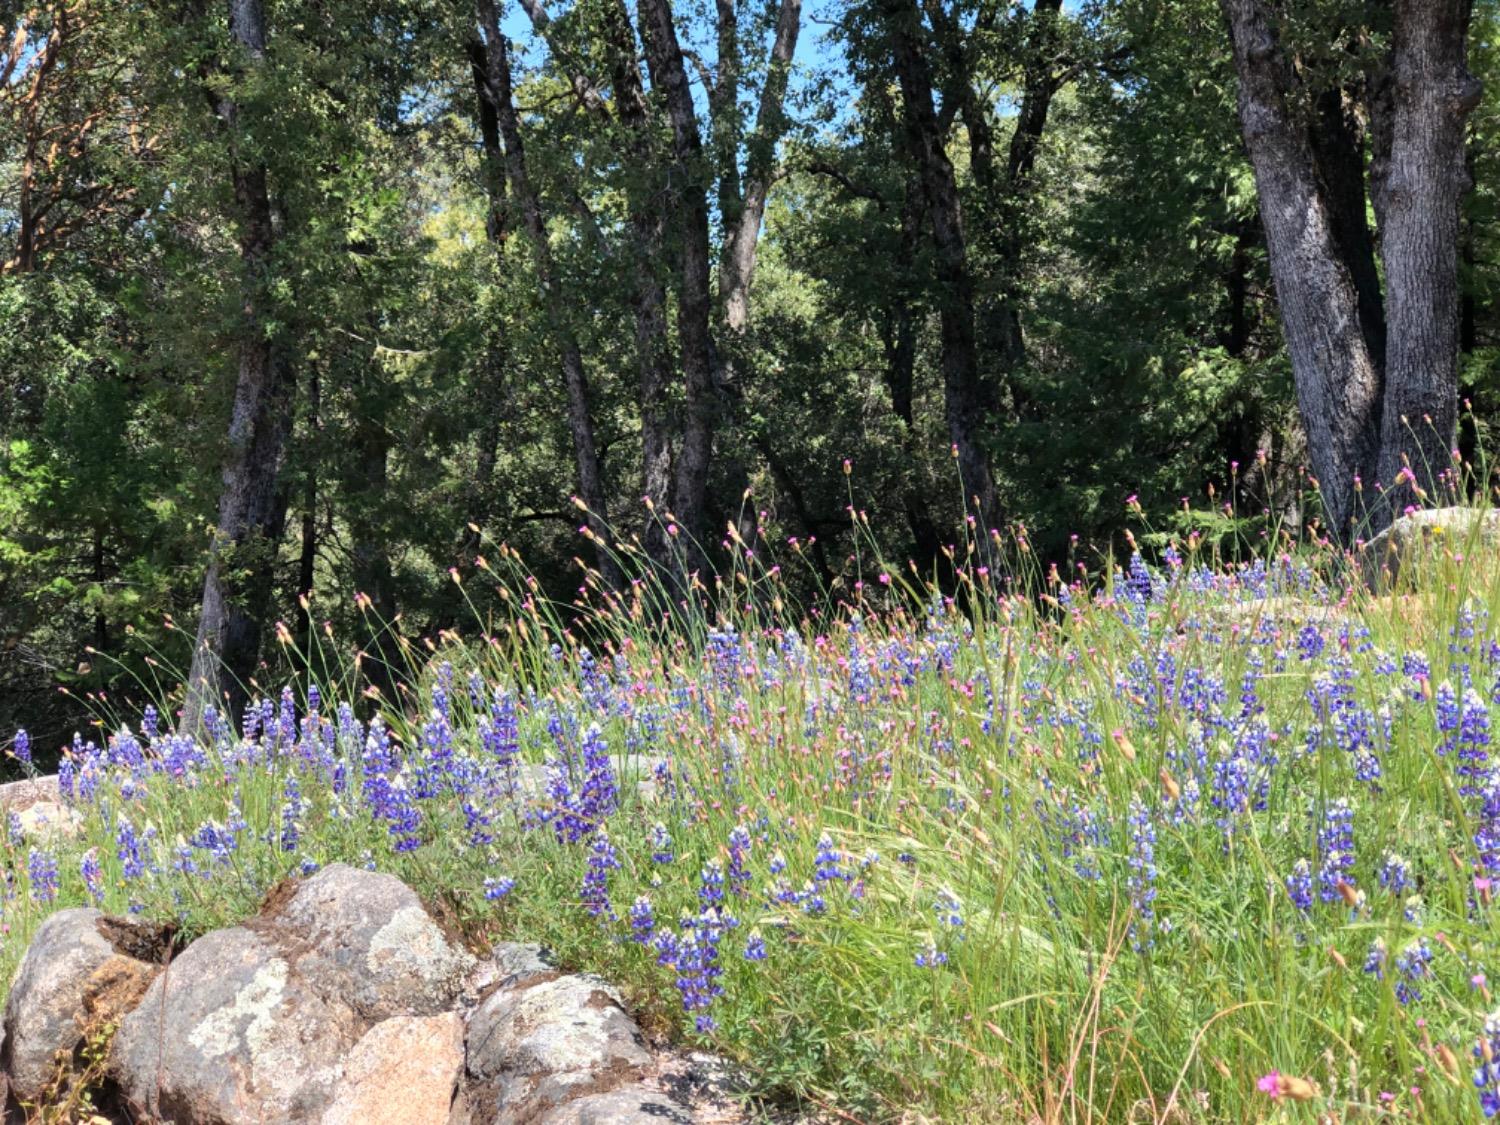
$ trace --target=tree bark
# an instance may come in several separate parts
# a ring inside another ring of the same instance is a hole
[[[310,371],[307,380],[307,405],[311,452],[304,479],[300,528],[300,547],[297,577],[297,638],[305,653],[310,657],[314,636],[310,605],[303,602],[311,597],[314,585],[317,550],[318,459],[320,455],[320,380],[316,371]],[[304,664],[303,672],[310,674],[313,667],[309,661]]]
[[[1345,257],[1337,231],[1348,219],[1334,214],[1320,181],[1309,130],[1298,118],[1294,98],[1299,86],[1293,66],[1282,48],[1263,0],[1220,0],[1229,25],[1239,82],[1239,107],[1243,134],[1255,176],[1271,266],[1312,462],[1331,529],[1342,538],[1349,536],[1356,515],[1357,481],[1375,481],[1384,373],[1366,337],[1356,276],[1360,268]]]
[[[1443,494],[1457,410],[1459,204],[1469,180],[1464,163],[1464,117],[1477,104],[1482,87],[1467,70],[1464,55],[1472,0],[1392,0],[1392,48],[1388,63],[1364,82],[1364,116],[1371,124],[1368,187],[1379,225],[1385,292],[1381,294],[1365,212],[1364,143],[1347,88],[1311,88],[1278,40],[1276,19],[1266,0],[1221,0],[1240,82],[1241,127],[1256,177],[1269,255],[1309,449],[1332,532],[1344,540],[1377,532],[1419,493],[1435,501]]]
[[[532,248],[543,307],[560,354],[567,405],[566,414],[575,455],[579,497],[587,509],[585,520],[595,540],[597,570],[609,588],[619,588],[622,579],[609,547],[607,499],[590,409],[588,382],[581,351],[561,303],[564,298],[555,276],[545,223],[538,197],[530,181],[518,117],[513,100],[508,50],[494,0],[478,0],[477,11],[485,42],[487,93],[496,116],[511,193]]]
[[[670,566],[671,555],[660,506],[672,504],[673,421],[667,395],[673,374],[672,357],[667,330],[667,293],[660,271],[665,221],[657,199],[661,185],[651,139],[651,115],[636,54],[634,32],[623,0],[610,0],[605,11],[605,31],[611,52],[611,83],[618,123],[626,130],[626,147],[635,170],[628,189],[628,210],[634,254],[633,264],[635,336],[642,443],[642,495],[649,503],[643,526],[642,543],[648,558],[660,567]]]
[[[902,424],[903,440],[912,474],[903,490],[903,508],[913,541],[914,561],[923,577],[933,575],[942,555],[942,534],[931,513],[930,494],[916,425],[914,397],[917,350],[917,318],[914,308],[916,284],[911,275],[911,263],[916,260],[926,209],[919,181],[912,179],[907,182],[901,217],[900,257],[892,302],[886,324],[882,326],[881,337],[885,357],[884,378],[894,411]]]
[[[226,708],[231,722],[236,720],[258,657],[263,616],[268,602],[277,542],[277,480],[290,419],[292,372],[279,344],[267,336],[264,324],[267,275],[276,237],[264,163],[239,151],[240,110],[232,94],[216,94],[216,107],[230,137],[231,169],[240,233],[242,308],[237,377],[219,505],[180,728],[191,735],[200,732],[207,708]],[[230,36],[250,68],[263,67],[267,44],[262,0],[233,0],[230,9]]]
[[[678,333],[684,371],[685,407],[680,446],[674,468],[672,511],[689,542],[683,547],[689,569],[706,565],[701,549],[714,430],[718,413],[714,376],[716,358],[710,323],[711,314],[710,257],[706,173],[699,127],[669,0],[643,0],[637,5],[652,84],[661,95],[672,127],[674,160],[669,188],[681,244],[681,291],[678,308]]]
[[[1394,100],[1389,157],[1372,167],[1371,174],[1381,220],[1381,258],[1385,268],[1387,328],[1385,397],[1381,424],[1379,476],[1389,489],[1404,470],[1434,499],[1447,494],[1452,446],[1457,417],[1459,320],[1458,251],[1461,199],[1472,184],[1465,161],[1465,118],[1479,103],[1483,87],[1466,67],[1466,44],[1473,0],[1396,0],[1392,78]]]
[[[750,295],[764,214],[775,175],[776,149],[786,130],[785,98],[801,23],[801,0],[781,0],[766,78],[761,91],[755,124],[748,143],[743,194],[733,198],[734,207],[725,210],[727,242],[719,267],[719,284],[725,326],[733,337],[743,336],[750,320]],[[735,152],[730,161],[738,168]]]
[[[934,104],[931,69],[922,51],[920,14],[912,0],[883,0],[882,8],[903,103],[905,142],[915,165],[926,200],[937,265],[940,299],[941,359],[944,381],[946,422],[964,491],[966,516],[972,522],[972,536],[983,564],[992,561],[990,532],[1002,519],[983,435],[992,406],[981,379],[976,339],[973,283],[969,268],[961,204],[953,166],[947,155]]]

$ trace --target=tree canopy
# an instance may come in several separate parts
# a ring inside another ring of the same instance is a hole
[[[1040,567],[1096,567],[1121,540],[1129,513],[1166,535],[1255,544],[1285,526],[1354,542],[1421,497],[1485,488],[1483,472],[1456,473],[1450,449],[1478,467],[1500,404],[1500,100],[1494,0],[714,0],[479,0],[477,5],[430,0],[31,0],[0,7],[0,728],[24,715],[39,744],[59,744],[100,708],[173,691],[189,715],[249,688],[324,628],[354,640],[374,691],[394,693],[398,649],[496,609],[463,582],[486,541],[510,544],[564,603],[658,568],[685,597],[742,551],[777,551],[795,589],[847,596],[864,545],[941,583],[968,549],[984,557],[1020,527]]]

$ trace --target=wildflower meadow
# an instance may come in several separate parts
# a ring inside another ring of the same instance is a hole
[[[1375,597],[1334,553],[1282,542],[1249,561],[1225,562],[1191,540],[1074,578],[1035,564],[1019,532],[1006,543],[1007,574],[964,567],[945,593],[868,557],[857,581],[808,605],[787,598],[780,570],[798,563],[763,553],[687,593],[645,580],[616,595],[587,580],[573,606],[548,603],[514,551],[495,544],[454,582],[496,593],[505,609],[410,653],[419,672],[403,699],[375,699],[335,638],[298,658],[308,675],[250,707],[239,730],[211,715],[203,738],[180,736],[160,713],[101,716],[61,757],[59,786],[82,822],[78,837],[26,838],[14,821],[3,851],[6,978],[42,917],[69,904],[176,920],[187,937],[249,915],[277,881],[338,861],[397,873],[476,943],[501,937],[546,942],[561,962],[618,981],[647,1026],[743,1062],[754,1105],[796,1105],[837,1120],[1228,1122],[1482,1119],[1500,1112],[1500,1014],[1488,975],[1500,971],[1500,775],[1491,753],[1500,688],[1500,586],[1490,559],[1455,542],[1400,591]],[[24,765],[34,750],[23,731],[8,746]]]

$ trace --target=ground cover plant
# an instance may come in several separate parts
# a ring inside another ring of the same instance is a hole
[[[1375,598],[1332,555],[1275,546],[1253,562],[1225,565],[1190,538],[1087,582],[1035,566],[1022,532],[1004,547],[1014,578],[965,567],[946,596],[867,556],[841,597],[794,609],[781,592],[804,544],[787,544],[783,559],[742,551],[736,569],[690,595],[647,580],[613,596],[588,579],[564,618],[509,548],[494,545],[454,582],[499,592],[510,612],[432,641],[404,698],[378,705],[334,639],[298,657],[307,677],[253,706],[238,731],[212,716],[202,738],[180,737],[162,715],[110,716],[63,755],[59,785],[83,823],[79,838],[25,838],[14,821],[3,849],[6,980],[41,917],[76,903],[179,920],[188,936],[247,916],[278,879],[339,860],[401,875],[474,936],[544,940],[565,962],[618,980],[655,1026],[747,1061],[755,1091],[848,1118],[1022,1121],[1479,1120],[1500,1110],[1500,1020],[1486,975],[1500,965],[1495,878],[1500,880],[1500,775],[1489,755],[1500,684],[1500,581],[1475,543],[1453,543],[1401,593]],[[663,624],[668,598],[699,607]],[[25,763],[33,749],[22,732],[10,751]]]

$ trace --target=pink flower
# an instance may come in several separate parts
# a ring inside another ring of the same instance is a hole
[[[1257,1089],[1274,1100],[1280,1097],[1280,1076],[1278,1071],[1273,1070],[1260,1078],[1257,1083]]]

